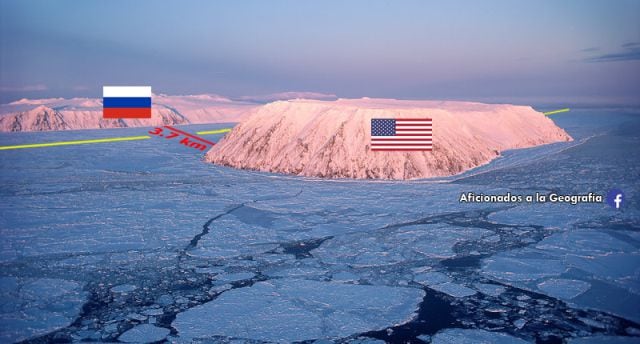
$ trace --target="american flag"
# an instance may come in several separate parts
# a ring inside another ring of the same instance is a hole
[[[428,118],[407,118],[403,119],[371,119],[371,151],[431,151],[433,146],[432,141],[432,119]]]

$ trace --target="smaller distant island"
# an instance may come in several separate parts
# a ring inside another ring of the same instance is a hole
[[[236,101],[214,94],[205,94],[201,95],[172,96],[164,95],[153,95],[152,118],[148,119],[107,119],[103,118],[102,100],[97,98],[71,98],[23,99],[0,105],[0,132],[47,131],[86,129],[97,129],[189,124],[236,122],[249,110],[261,104],[242,101]]]
[[[570,136],[545,115],[527,106],[450,101],[413,101],[363,98],[328,101],[300,99],[274,102],[249,111],[247,117],[206,154],[205,160],[215,164],[237,168],[290,174],[309,177],[405,180],[454,175],[487,163],[499,156],[503,150],[528,147],[572,140]],[[433,151],[372,151],[370,146],[371,134],[371,118],[420,118],[431,117],[433,125]]]

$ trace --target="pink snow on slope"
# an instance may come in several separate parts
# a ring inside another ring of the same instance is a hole
[[[38,131],[109,128],[208,123],[238,122],[248,110],[255,108],[258,104],[236,101],[213,94],[176,96],[161,95],[153,95],[152,114],[152,119],[104,119],[102,113],[102,99],[92,98],[72,98],[24,99],[7,104],[0,105],[0,131]]]
[[[564,130],[556,126],[552,120],[528,106],[445,101],[411,101],[363,98],[359,99],[341,99],[334,101],[302,100],[278,101],[253,110],[249,116],[237,126],[206,154],[205,160],[216,164],[238,168],[325,178],[392,179],[403,180],[454,175],[489,162],[499,156],[504,150],[573,140]],[[433,151],[417,152],[373,152],[370,148],[370,123],[372,118],[425,118],[433,118]]]

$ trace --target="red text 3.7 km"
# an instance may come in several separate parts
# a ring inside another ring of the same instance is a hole
[[[161,128],[157,127],[147,133],[156,136],[161,137],[165,137],[166,139],[170,139],[184,137],[179,142],[180,144],[203,151],[216,144],[214,143],[194,135],[169,126],[165,126]]]

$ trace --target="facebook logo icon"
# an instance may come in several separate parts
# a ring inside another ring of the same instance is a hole
[[[616,209],[620,209],[622,206],[625,200],[623,191],[619,189],[612,189],[607,193],[606,200],[607,204]]]

